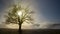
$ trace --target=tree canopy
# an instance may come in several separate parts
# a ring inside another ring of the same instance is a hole
[[[32,20],[31,16],[33,15],[31,15],[32,11],[30,10],[28,9],[30,8],[22,8],[20,4],[20,6],[16,5],[15,6],[14,4],[12,9],[8,11],[8,15],[4,15],[6,16],[6,22],[7,24],[12,23],[18,24],[19,23],[18,20],[18,16],[17,12],[20,11],[24,12],[23,13],[21,16],[21,18],[19,17],[21,21],[28,23],[32,23],[33,18]]]

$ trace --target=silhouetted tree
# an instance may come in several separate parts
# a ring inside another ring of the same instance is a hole
[[[25,7],[21,7],[21,5],[17,6],[19,5],[13,5],[12,9],[8,11],[8,14],[4,16],[6,16],[6,22],[7,24],[12,23],[18,24],[19,26],[19,34],[23,34],[21,33],[21,29],[22,23],[26,22],[27,23],[32,23],[33,18],[32,20],[31,16],[31,12],[32,13],[34,12],[30,11],[28,7],[24,8]],[[18,12],[22,12],[22,15],[20,16],[19,17],[18,13],[21,14]]]

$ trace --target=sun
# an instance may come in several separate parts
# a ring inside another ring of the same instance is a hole
[[[20,17],[22,15],[22,11],[18,11],[17,15],[18,14]]]

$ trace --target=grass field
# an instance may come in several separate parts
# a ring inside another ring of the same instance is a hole
[[[60,34],[60,30],[58,29],[28,29],[30,30],[26,29],[24,30],[22,30],[22,34]],[[0,28],[0,34],[18,34],[18,30],[16,29],[4,29]]]

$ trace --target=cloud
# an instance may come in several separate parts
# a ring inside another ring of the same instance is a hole
[[[7,28],[6,25],[7,24],[2,23],[1,25],[0,23],[0,28]]]
[[[60,29],[60,24],[50,24],[48,28],[49,29]]]
[[[2,24],[4,23],[0,24],[0,28],[4,28],[15,29],[19,29],[19,25],[17,24],[11,24],[13,23],[7,24]],[[33,29],[35,28],[31,25],[33,24],[23,23],[21,27],[23,28],[21,29]]]
[[[60,29],[60,24],[49,24],[45,22],[44,23],[40,23],[38,27],[36,24],[34,25],[35,24],[31,25],[33,24],[23,23],[22,25],[22,29]],[[19,25],[18,24],[14,24],[10,23],[11,24],[6,24],[2,23],[1,25],[0,23],[0,28],[5,28],[14,29],[18,29],[19,27]]]

